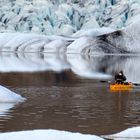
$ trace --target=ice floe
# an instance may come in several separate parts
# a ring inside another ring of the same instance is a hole
[[[77,132],[78,133],[74,133],[66,131],[62,131],[49,129],[50,130],[41,129],[43,130],[31,130],[25,131],[13,132],[1,133],[0,136],[0,140],[9,140],[10,137],[10,140],[20,140],[18,139],[27,140],[27,139],[34,140],[59,140],[57,139],[62,140],[104,140],[104,139],[98,136],[86,134],[82,134]]]
[[[0,103],[11,103],[22,102],[26,99],[21,96],[22,95],[17,94],[14,92],[5,87],[0,85]]]
[[[140,139],[140,126],[136,127],[129,128],[125,130],[115,134],[111,135],[103,136],[103,138],[105,138],[113,140],[135,140]]]
[[[24,131],[10,132],[1,133],[0,136],[0,140],[9,140],[9,136],[10,138],[10,140],[18,140],[22,138],[22,140],[28,140],[26,139],[35,140],[47,140],[45,139],[54,140],[59,140],[57,139],[65,140],[104,140],[105,137],[105,139],[116,140],[136,140],[140,138],[140,127],[132,127],[134,128],[129,128],[123,131],[112,135],[108,135],[98,136],[91,134],[82,134],[77,132],[77,133],[59,130],[47,129],[28,130]]]

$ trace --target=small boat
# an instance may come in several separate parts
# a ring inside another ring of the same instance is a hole
[[[120,91],[131,90],[133,88],[133,84],[131,83],[117,84],[115,83],[110,85],[110,90],[113,91]]]

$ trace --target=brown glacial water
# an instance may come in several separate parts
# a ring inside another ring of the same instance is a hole
[[[1,81],[1,83],[13,91],[20,94],[26,98],[27,100],[24,102],[16,105],[7,112],[5,117],[0,117],[0,131],[14,131],[36,129],[52,129],[65,130],[69,131],[76,132],[99,134],[109,134],[120,131],[131,126],[135,126],[139,124],[140,120],[140,101],[140,94],[138,91],[132,92],[133,91],[119,92],[115,93],[110,91],[108,83],[101,83],[97,81],[93,80],[75,78],[75,80],[71,78],[71,72],[65,72],[65,79],[62,75],[56,74],[48,74],[52,76],[51,80],[47,79],[48,75],[45,71],[44,73],[28,74],[23,73],[21,74],[13,73],[15,74],[8,74],[8,79],[6,80],[5,78],[5,74],[1,74],[1,79],[3,78],[6,82]],[[13,83],[7,80],[11,78]],[[68,77],[66,76],[68,73]]]
[[[106,82],[100,82],[102,79],[85,77],[75,74],[72,70],[68,69],[63,71],[55,72],[50,70],[39,72],[0,72],[0,83],[4,86],[28,99],[22,103],[14,105],[9,105],[0,115],[0,132],[15,131],[27,130],[36,129],[51,129],[64,130],[68,131],[86,133],[100,135],[110,134],[118,132],[130,127],[134,126],[138,126],[140,122],[140,88],[138,87],[132,91],[118,92],[111,92],[109,88],[109,84]],[[107,70],[108,66],[101,70],[106,73],[110,73]],[[3,108],[2,104],[0,104],[0,108]],[[101,61],[101,58],[95,58]],[[113,73],[111,68],[110,72],[111,71]],[[100,66],[100,64],[96,67]]]

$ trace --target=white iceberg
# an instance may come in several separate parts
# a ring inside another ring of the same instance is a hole
[[[17,103],[25,101],[26,99],[20,95],[15,93],[15,92],[12,91],[5,87],[0,85],[0,118],[5,118],[10,116],[10,109],[13,108],[16,104],[17,106]]]
[[[51,130],[52,129],[47,130],[43,129],[45,130],[32,130],[24,131],[14,132],[0,133],[0,140],[9,140],[10,137],[10,140],[20,140],[18,139],[27,140],[104,140],[104,139],[94,135],[85,134],[77,133],[67,132],[67,131]]]
[[[135,140],[140,139],[140,126],[136,127],[129,128],[125,130],[115,134],[111,135],[103,136],[103,138],[117,140]]]
[[[17,94],[5,87],[0,85],[0,103],[15,103],[22,102],[26,99],[21,96],[22,95]]]

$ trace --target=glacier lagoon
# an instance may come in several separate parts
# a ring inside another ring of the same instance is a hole
[[[140,42],[139,35],[139,0],[86,0],[88,1],[54,0],[50,1],[43,0],[39,1],[35,0],[18,1],[8,0],[4,1],[2,0],[0,10],[0,52],[1,64],[0,62],[1,84],[2,84],[27,98],[27,101],[20,104],[1,104],[1,109],[0,120],[1,124],[0,131],[4,132],[9,131],[16,131],[34,129],[56,129],[59,131],[50,130],[49,140],[52,134],[60,133],[64,139],[64,134],[60,130],[94,134],[99,135],[116,133],[130,127],[138,125],[139,119],[139,87],[135,87],[134,90],[125,93],[112,94],[109,90],[109,85],[103,81],[111,80],[116,71],[123,70],[127,77],[128,81],[140,83],[138,71],[139,69],[139,54],[140,50],[139,46]],[[69,133],[66,138],[72,139],[73,134]],[[85,137],[84,136],[78,137],[75,135],[77,140]],[[17,126],[17,122],[22,125]]]
[[[63,130],[73,132],[78,132],[87,134],[102,135],[106,135],[119,132],[127,128],[139,125],[139,100],[140,96],[139,91],[140,88],[136,86],[132,91],[127,91],[124,93],[114,93],[109,90],[109,84],[103,81],[111,80],[116,71],[122,69],[126,75],[128,81],[140,83],[139,72],[139,63],[140,57],[136,55],[95,55],[91,56],[74,54],[65,54],[61,55],[58,53],[7,53],[2,52],[0,56],[0,83],[15,92],[20,94],[27,99],[25,102],[6,108],[6,110],[0,118],[0,131],[3,132],[39,129],[50,129]]]

